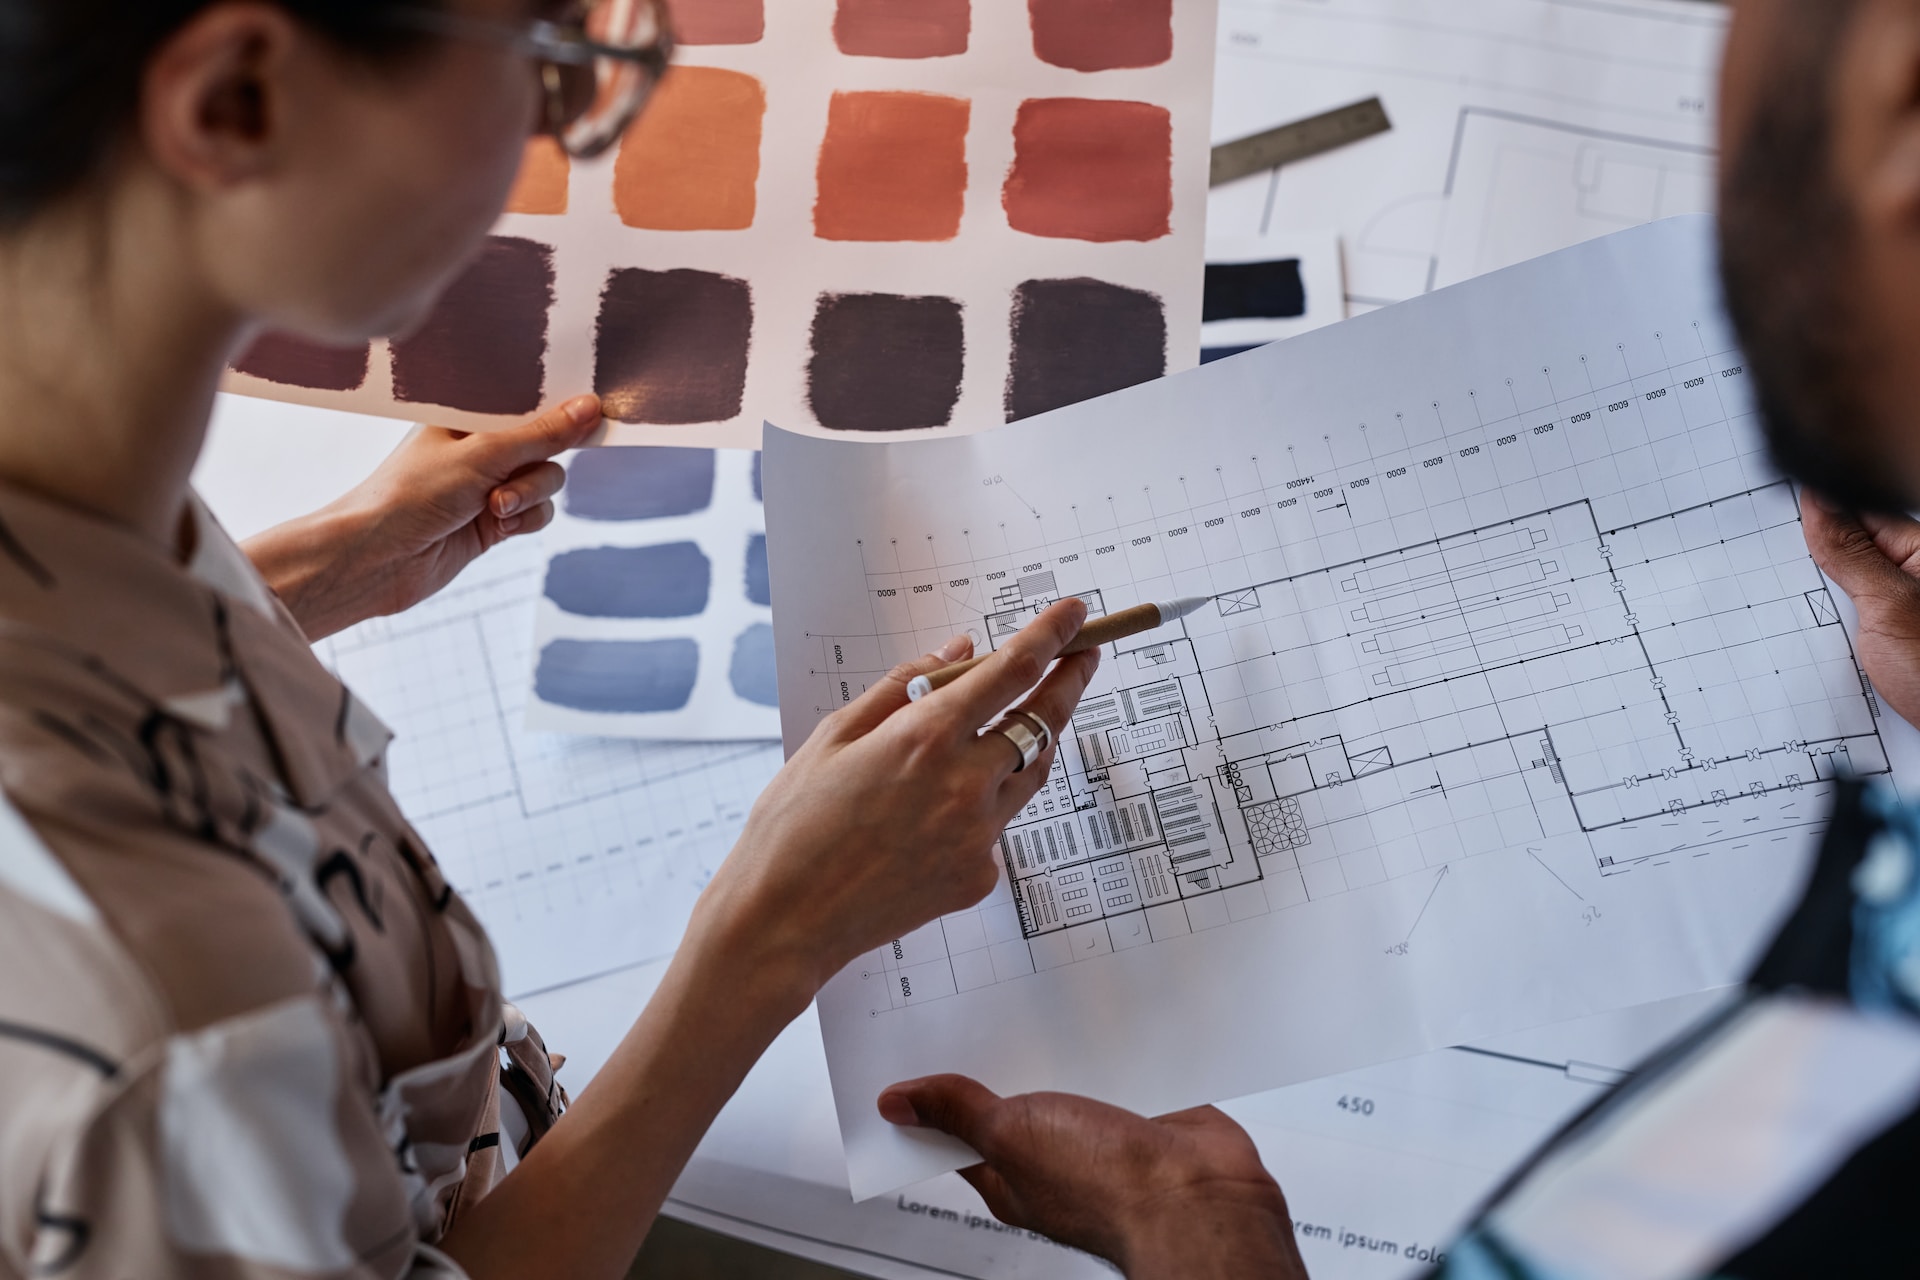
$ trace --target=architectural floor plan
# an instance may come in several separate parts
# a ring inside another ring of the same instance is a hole
[[[820,1005],[857,1189],[881,1190],[940,1155],[866,1124],[873,1090],[924,1070],[981,1069],[1006,1087],[1084,1089],[1149,1111],[1221,1098],[1460,1040],[1732,981],[1794,885],[1838,774],[1890,774],[1896,733],[1854,658],[1845,612],[1806,554],[1795,491],[1770,469],[1754,422],[1748,373],[1716,309],[1706,219],[1679,219],[1617,236],[1201,370],[954,446],[841,449],[770,436],[768,470],[783,707],[790,744],[889,668],[963,630],[994,647],[1053,600],[1078,595],[1097,613],[1170,596],[1209,595],[1214,606],[1108,651],[1043,788],[999,842],[1006,875],[989,899],[880,948],[835,980]],[[782,503],[782,484],[807,487],[809,502]]]

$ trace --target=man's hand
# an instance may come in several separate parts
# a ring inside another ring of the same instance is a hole
[[[1134,1280],[1261,1277],[1265,1280],[1305,1280],[1285,1200],[1244,1130],[1215,1108],[1204,1107],[1152,1120],[1084,1098],[1052,1093],[1001,1098],[972,1080],[949,1074],[896,1085],[879,1098],[880,1113],[892,1123],[939,1130],[956,1136],[982,1155],[984,1163],[961,1171],[998,1219],[1109,1259]]]
[[[509,538],[541,531],[553,519],[553,500],[565,481],[564,471],[552,458],[583,443],[602,420],[598,400],[589,396],[571,400],[523,426],[495,433],[463,434],[426,426],[409,437],[366,482],[318,513],[265,532],[245,544],[246,554],[314,641],[370,618],[401,612],[436,593],[481,554]]]
[[[1855,515],[1834,510],[1815,494],[1803,491],[1802,509],[1805,538],[1816,563],[1853,601],[1859,613],[1858,655],[1865,672],[1886,704],[1909,722],[1920,722],[1920,523],[1903,516]]]

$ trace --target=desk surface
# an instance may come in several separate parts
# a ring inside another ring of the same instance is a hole
[[[629,1275],[629,1280],[854,1280],[852,1273],[786,1255],[668,1218],[658,1219]]]

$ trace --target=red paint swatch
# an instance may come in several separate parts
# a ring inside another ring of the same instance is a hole
[[[677,42],[686,45],[733,45],[758,43],[764,36],[764,0],[667,0]]]
[[[817,164],[818,193],[814,213],[816,235],[823,239],[847,241],[945,241],[959,233],[967,183],[965,144],[970,118],[969,101],[926,93],[890,92],[835,92],[831,101],[827,132]]]
[[[742,72],[699,66],[677,66],[663,79],[653,101],[624,137],[615,165],[614,198],[619,215],[628,226],[653,230],[737,230],[751,227],[756,215],[760,152],[767,95],[760,81]]]
[[[366,381],[370,366],[370,344],[344,348],[322,345],[291,335],[271,333],[259,337],[231,366],[240,373],[285,385],[320,390],[345,392],[359,389]]]
[[[1003,206],[1013,229],[1040,236],[1101,242],[1152,240],[1169,234],[1173,204],[1171,116],[1164,107],[1129,101],[1060,98],[1027,100],[1020,105],[1015,124],[1015,159],[1003,189]]]
[[[836,45],[843,54],[906,59],[952,56],[968,52],[970,31],[970,0],[838,0],[833,30]]]
[[[1169,61],[1173,53],[1172,0],[1029,0],[1029,13],[1036,56],[1051,64],[1081,71],[1152,67]]]

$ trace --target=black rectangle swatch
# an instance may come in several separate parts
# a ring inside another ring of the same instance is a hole
[[[1231,264],[1210,264],[1206,265],[1203,305],[1203,322],[1237,319],[1290,319],[1304,317],[1308,303],[1298,258],[1262,262]]]
[[[543,594],[563,611],[577,616],[603,618],[676,618],[697,616],[706,610],[711,594],[712,565],[697,543],[685,541],[638,547],[597,547],[562,551],[549,562]]]
[[[1012,366],[1006,386],[1006,420],[1018,420],[1161,377],[1166,371],[1167,328],[1162,300],[1156,294],[1088,278],[1029,280],[1015,290],[1012,317]]]
[[[717,458],[714,450],[661,447],[604,447],[582,451],[571,461],[563,500],[569,515],[588,520],[615,521],[655,519],[687,515],[707,509],[713,501]]]
[[[810,406],[821,425],[838,431],[883,432],[947,426],[959,398],[964,367],[964,335],[961,304],[951,298],[872,294],[825,294],[819,299],[812,328],[808,382]]]
[[[728,421],[740,414],[745,390],[753,321],[751,290],[746,280],[690,269],[659,271],[621,268],[611,273],[604,289],[596,328],[595,385],[607,417],[624,422],[673,425]]]
[[[235,360],[232,367],[238,372],[283,385],[319,390],[342,392],[357,390],[364,384],[369,373],[371,353],[370,344],[342,348],[325,345],[290,335],[270,333],[260,337]]]
[[[533,413],[540,408],[544,391],[549,312],[554,302],[553,250],[544,244],[520,238],[491,237],[473,263],[445,292],[423,325],[412,336],[393,342],[394,395],[400,401],[444,406],[469,412],[504,415]]]

